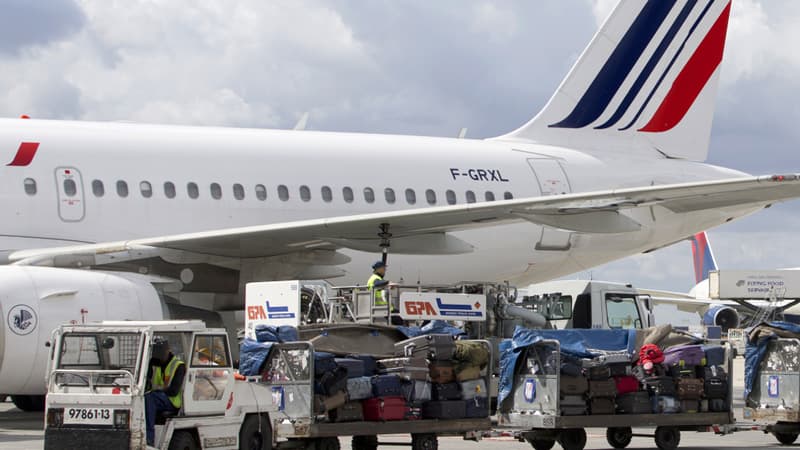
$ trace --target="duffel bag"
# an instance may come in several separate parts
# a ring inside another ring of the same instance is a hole
[[[485,344],[479,341],[460,340],[455,341],[456,349],[455,347],[454,359],[460,361],[468,363],[472,365],[483,367],[487,365],[489,360],[489,351]]]
[[[664,352],[664,365],[669,366],[673,365],[688,366],[694,366],[703,365],[705,354],[701,345],[680,345],[667,348]]]
[[[455,377],[458,382],[462,382],[477,379],[481,377],[481,366],[472,365],[467,363],[462,363],[455,366]]]

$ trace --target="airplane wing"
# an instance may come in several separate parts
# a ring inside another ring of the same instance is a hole
[[[450,232],[514,221],[526,221],[572,231],[590,233],[619,233],[639,230],[641,225],[625,213],[634,208],[658,206],[677,213],[734,206],[764,207],[778,201],[800,197],[800,174],[760,176],[710,181],[619,189],[459,205],[415,209],[290,222],[94,244],[18,251],[8,255],[12,263],[64,266],[90,265],[140,259],[156,256],[163,251],[177,251],[222,258],[248,258],[265,257],[319,249],[348,248],[377,252],[381,238],[381,230],[391,234],[391,250],[395,253],[428,254],[455,254],[469,252],[473,247],[448,233]]]

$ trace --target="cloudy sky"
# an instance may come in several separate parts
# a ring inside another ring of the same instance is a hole
[[[135,121],[186,124],[289,128],[307,110],[310,114],[308,129],[455,136],[461,127],[469,127],[469,138],[499,136],[527,121],[545,102],[613,6],[615,0],[507,0],[494,2],[477,0],[303,0],[241,1],[195,0],[0,0],[0,116],[14,117],[24,113],[38,118]],[[755,174],[800,171],[800,26],[800,3],[796,0],[734,0],[709,161]],[[800,266],[800,202],[794,201],[713,230],[710,234],[718,262],[724,268],[767,268]],[[626,281],[653,288],[688,290],[693,284],[689,244],[682,243],[660,251],[606,265],[592,271],[593,278]]]

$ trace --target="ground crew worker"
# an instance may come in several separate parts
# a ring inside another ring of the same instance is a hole
[[[377,261],[372,265],[373,273],[367,281],[367,286],[374,295],[374,304],[377,306],[385,306],[388,304],[386,298],[385,300],[383,290],[389,285],[389,281],[382,279],[385,275],[387,265],[382,261]]]
[[[164,337],[157,336],[153,339],[152,354],[147,375],[147,379],[150,385],[149,390],[145,395],[146,421],[146,437],[148,445],[154,446],[155,420],[158,413],[163,411],[176,412],[181,408],[183,383],[186,371],[185,364],[171,352],[168,341]]]

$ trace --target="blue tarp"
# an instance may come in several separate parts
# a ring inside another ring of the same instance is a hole
[[[529,329],[519,326],[515,329],[512,339],[502,341],[499,347],[501,353],[500,360],[500,374],[498,398],[499,403],[512,394],[514,378],[514,370],[516,366],[518,357],[523,349],[543,340],[559,340],[561,353],[581,358],[591,358],[599,355],[597,350],[612,351],[620,351],[624,350],[631,354],[635,353],[636,330],[571,329],[567,330],[549,330]]]
[[[277,342],[281,343],[286,342],[293,342],[298,340],[298,333],[295,327],[286,325],[276,326],[262,324],[256,326],[254,330],[257,342]]]
[[[752,342],[748,339],[746,344],[745,359],[745,374],[744,399],[746,400],[752,390],[757,378],[760,365],[765,356],[768,342],[778,337],[775,333],[768,334],[764,333],[760,333],[757,342]],[[787,322],[771,322],[765,325],[793,333],[800,334],[800,325]],[[748,329],[748,335],[750,330]]]
[[[397,329],[399,331],[409,338],[411,338],[423,335],[434,334],[449,334],[455,336],[465,334],[464,330],[451,325],[445,321],[438,320],[434,320],[421,327],[412,327],[398,326]]]
[[[245,338],[240,345],[240,356],[239,373],[246,376],[255,376],[260,374],[259,370],[263,365],[272,347],[276,343],[272,342],[259,342],[250,338]]]

